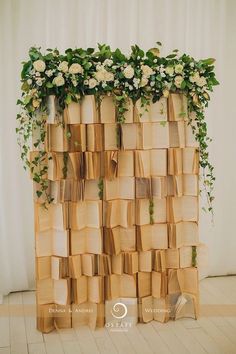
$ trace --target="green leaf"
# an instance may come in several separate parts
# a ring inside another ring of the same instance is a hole
[[[181,85],[181,89],[185,89],[186,85],[186,81],[182,81]]]
[[[68,106],[72,101],[72,97],[71,94],[67,94],[65,101],[65,102]]]
[[[55,86],[51,83],[53,82],[47,82],[46,85],[47,88],[53,88]]]
[[[37,190],[36,193],[38,198],[40,198],[43,192],[39,190]]]

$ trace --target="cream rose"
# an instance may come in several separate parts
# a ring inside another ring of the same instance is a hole
[[[195,72],[194,74],[189,77],[190,82],[194,83],[199,80],[199,76],[200,77],[198,72]]]
[[[106,71],[105,72],[105,81],[114,81],[114,74],[110,72]]]
[[[141,68],[143,75],[148,78],[149,77],[153,74],[154,74],[154,72],[151,67],[150,67],[147,65],[142,65]]]
[[[178,63],[175,67],[175,73],[181,74],[183,71],[183,65],[179,64]]]
[[[179,75],[175,77],[175,86],[178,88],[180,88],[183,81],[183,77]]]
[[[90,89],[94,88],[97,84],[98,83],[96,79],[92,78],[90,78],[88,82],[88,84]]]
[[[125,78],[130,79],[134,76],[134,68],[133,70],[132,66],[128,65],[123,71]]]
[[[44,72],[45,68],[46,70],[46,65],[44,61],[42,60],[36,60],[33,64],[34,69],[39,72]]]
[[[99,69],[95,74],[95,77],[98,82],[105,81],[105,72],[107,72],[103,69]]]
[[[83,69],[81,65],[77,63],[73,63],[70,67],[69,69],[69,73],[72,74],[79,74],[77,73],[83,74]]]
[[[196,81],[196,84],[200,87],[202,87],[207,84],[206,80],[204,76],[200,76]]]
[[[142,77],[142,78],[140,82],[139,86],[142,87],[146,86],[148,83],[148,79],[146,77]]]
[[[168,68],[167,66],[165,70],[166,74],[167,74],[171,76],[174,74],[174,68],[170,66],[168,66]]]
[[[68,72],[68,62],[64,61],[60,63],[58,67],[58,69],[64,73]]]
[[[65,82],[64,78],[62,77],[64,76],[59,75],[53,79],[53,84],[54,84],[59,87],[59,86],[63,86]]]

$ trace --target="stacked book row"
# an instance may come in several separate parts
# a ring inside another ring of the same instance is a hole
[[[93,96],[85,96],[80,103],[71,103],[62,111],[53,95],[49,97],[47,120],[45,127],[45,143],[40,147],[38,143],[39,132],[36,127],[33,132],[33,147],[30,160],[35,161],[43,148],[45,152],[40,168],[46,167],[47,191],[53,201],[46,209],[44,195],[37,195],[38,183],[34,181],[36,260],[38,329],[46,333],[56,327],[60,328],[88,324],[93,327],[106,325],[114,321],[147,322],[153,319],[163,322],[186,315],[196,317],[198,309],[198,286],[197,251],[199,247],[198,229],[199,159],[198,147],[187,121],[187,98],[181,94],[171,94],[168,99],[163,98],[147,107],[143,107],[139,99],[135,104],[128,100],[124,123],[119,123],[116,105],[112,96],[104,96],[97,102]],[[117,307],[120,303],[127,311],[124,317],[117,315]]]

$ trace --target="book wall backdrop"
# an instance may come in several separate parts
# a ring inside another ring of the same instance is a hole
[[[108,46],[102,45],[97,53],[94,49],[67,51],[62,57],[57,50],[50,50],[44,57],[37,48],[31,48],[29,61],[24,64],[22,74],[22,98],[17,102],[23,107],[18,116],[19,126],[17,130],[22,151],[21,156],[33,179],[35,220],[37,327],[41,332],[48,332],[56,328],[75,327],[85,323],[94,328],[112,324],[146,322],[153,320],[162,322],[187,316],[197,318],[199,310],[198,264],[201,247],[198,231],[199,211],[199,167],[203,168],[204,185],[207,194],[208,208],[212,213],[213,169],[209,161],[205,144],[208,140],[203,107],[207,106],[209,98],[208,91],[217,83],[213,69],[213,59],[197,61],[185,55],[181,57],[175,52],[165,58],[160,58],[158,48],[153,48],[145,53],[134,45],[130,58],[126,57],[118,50],[112,53]]]

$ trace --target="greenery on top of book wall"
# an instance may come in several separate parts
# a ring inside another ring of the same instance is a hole
[[[209,91],[213,91],[213,87],[219,84],[215,77],[213,58],[197,60],[186,54],[182,54],[176,49],[165,57],[160,57],[160,49],[161,43],[157,42],[157,46],[145,52],[136,45],[132,46],[130,54],[125,56],[118,48],[114,52],[107,44],[99,44],[98,48],[76,49],[69,48],[62,54],[56,49],[48,49],[44,55],[39,48],[33,47],[29,49],[29,60],[23,63],[21,75],[22,87],[22,96],[17,102],[21,107],[21,111],[17,116],[18,124],[17,130],[19,144],[21,148],[21,156],[25,168],[30,168],[33,178],[42,189],[37,192],[41,196],[41,192],[45,194],[47,202],[52,201],[47,194],[46,179],[47,169],[43,163],[46,155],[42,154],[30,161],[29,154],[32,131],[36,127],[40,127],[40,133],[38,139],[34,144],[36,149],[40,150],[45,138],[45,127],[47,115],[46,101],[48,96],[53,94],[57,97],[61,109],[73,101],[78,102],[84,95],[94,94],[98,101],[102,95],[113,95],[118,114],[117,120],[120,124],[124,123],[129,98],[134,102],[140,98],[143,107],[147,107],[151,102],[155,102],[163,96],[168,98],[169,92],[180,92],[187,95],[189,113],[195,112],[195,122],[189,117],[189,122],[200,147],[200,166],[202,167],[203,183],[208,203],[207,210],[213,213],[212,203],[214,198],[213,193],[213,186],[215,178],[213,172],[213,167],[209,160],[208,145],[211,140],[208,136],[204,110],[210,100]]]

